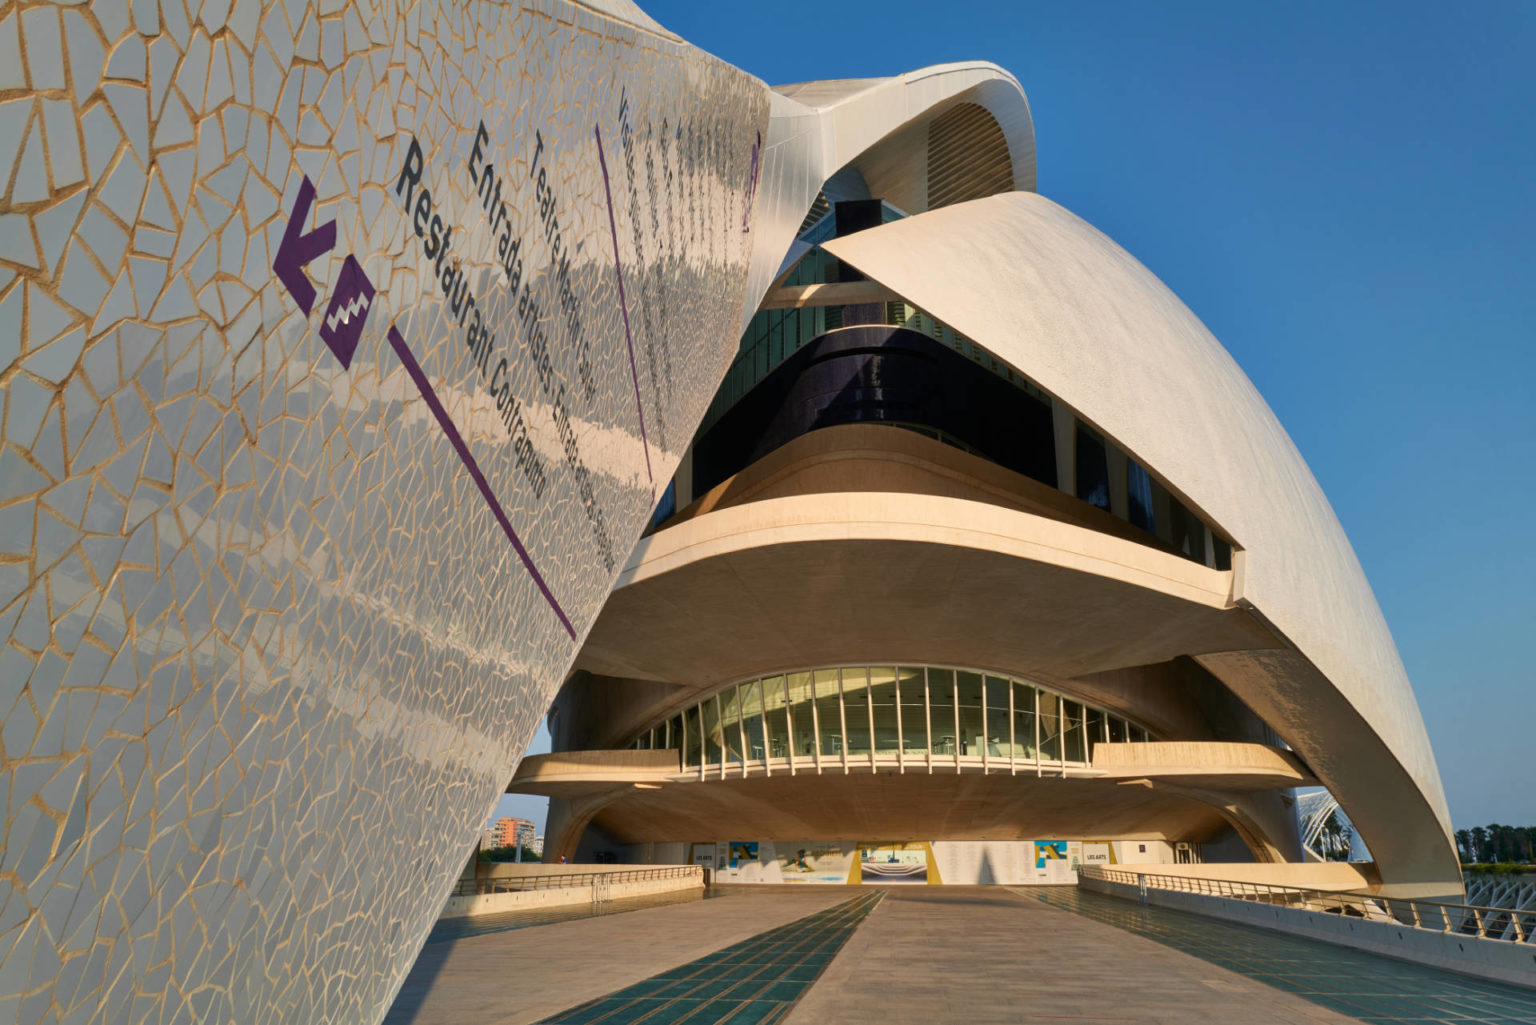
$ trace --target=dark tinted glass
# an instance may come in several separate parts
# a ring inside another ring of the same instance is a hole
[[[1077,497],[1107,511],[1110,507],[1110,500],[1107,457],[1102,438],[1079,424],[1076,433],[1076,475]]]
[[[1127,462],[1128,506],[1128,518],[1130,523],[1149,532],[1155,532],[1155,519],[1151,477],[1134,459]]]

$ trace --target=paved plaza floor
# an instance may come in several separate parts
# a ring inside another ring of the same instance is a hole
[[[530,927],[508,918],[500,931],[458,936],[440,933],[424,949],[386,1020],[387,1025],[509,1025],[547,1021],[554,1025],[712,1025],[868,1023],[879,1025],[984,1025],[1025,1022],[1311,1025],[1354,1022],[1536,1024],[1536,995],[1322,944],[1060,887],[716,887],[711,898]]]

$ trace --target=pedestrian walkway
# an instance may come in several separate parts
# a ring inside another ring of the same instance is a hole
[[[1077,888],[1016,888],[1018,892],[1100,923],[1146,937],[1372,1025],[1394,1023],[1477,1025],[1536,1025],[1536,990],[1524,990],[1331,944],[1228,922],[1163,907],[1148,907]]]
[[[801,886],[717,887],[719,897],[428,943],[385,1021],[387,1025],[557,1025],[707,1025],[867,1023],[878,1025],[1013,1025],[1017,1023],[1135,1023],[1146,1025],[1343,1025],[1353,1022],[1482,1025],[1536,1025],[1536,993],[1446,973],[1337,946],[1063,887],[893,885],[885,887]]]
[[[720,897],[436,942],[424,947],[383,1023],[387,1025],[527,1025],[713,953],[717,950],[845,901],[860,891],[843,887],[718,887]]]
[[[829,1022],[889,1025],[1012,1025],[1016,1023],[1178,1025],[1349,1025],[1351,1019],[1146,938],[1066,912],[999,886],[891,886],[887,898],[870,916],[786,1020],[787,1025],[825,1025]]]
[[[813,984],[884,894],[873,892],[854,897],[838,905],[761,934],[617,992],[547,1019],[543,1025],[663,1025],[762,1025],[779,1022]]]

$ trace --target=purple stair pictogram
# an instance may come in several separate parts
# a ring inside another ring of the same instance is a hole
[[[375,288],[352,254],[347,254],[318,334],[336,356],[344,368],[349,368],[375,295]]]

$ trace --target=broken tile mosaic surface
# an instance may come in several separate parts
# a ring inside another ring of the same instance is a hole
[[[0,1021],[370,1021],[382,1014],[677,460],[734,351],[752,256],[744,183],[769,116],[766,86],[671,37],[628,3],[471,3],[107,0],[0,8],[0,428],[0,817]],[[307,179],[314,207],[291,235],[289,221]],[[342,838],[367,837],[368,858],[344,857]],[[393,325],[423,381],[386,341]],[[302,279],[316,295],[307,315],[291,284]],[[629,325],[621,312],[615,253],[624,274]]]

